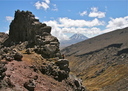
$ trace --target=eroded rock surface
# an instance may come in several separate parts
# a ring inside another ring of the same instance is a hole
[[[57,57],[61,57],[60,54],[59,46],[59,42],[57,38],[51,35],[51,29],[52,29],[51,27],[46,25],[47,24],[42,23],[37,19],[35,17],[32,13],[33,12],[27,11],[23,11],[17,10],[15,13],[14,20],[11,22],[10,27],[9,34],[9,38],[6,42],[5,44],[6,46],[10,46],[22,43],[27,41],[28,43],[27,45],[26,43],[26,48],[30,48],[28,47],[35,48],[34,51],[42,55],[43,57],[48,58]]]

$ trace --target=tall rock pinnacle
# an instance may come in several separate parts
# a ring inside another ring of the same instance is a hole
[[[43,57],[53,57],[60,56],[59,43],[58,39],[55,37],[51,35],[51,27],[46,25],[46,24],[39,22],[39,20],[35,18],[35,16],[31,13],[33,12],[27,11],[23,11],[17,10],[15,13],[14,19],[11,23],[10,25],[9,36],[9,40],[10,40],[12,44],[16,44],[20,42],[23,42],[28,41],[29,45],[31,45],[31,46],[32,47],[36,49],[34,50],[38,53],[42,54]],[[29,47],[30,47],[30,46],[27,46]]]
[[[42,34],[43,31],[48,32],[46,33],[50,33],[51,29],[51,27],[49,27],[48,26],[47,31],[46,30],[46,24],[41,24],[43,23],[39,22],[39,20],[35,18],[35,17],[32,13],[32,12],[27,11],[23,11],[17,10],[15,13],[14,19],[11,23],[10,26],[9,35],[9,39],[10,37],[12,41],[17,42],[22,41],[22,42],[24,41],[33,40],[36,34]]]

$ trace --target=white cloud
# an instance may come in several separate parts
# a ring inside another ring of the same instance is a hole
[[[87,37],[93,37],[95,35],[100,34],[100,29],[95,27],[97,26],[104,25],[104,22],[102,21],[97,20],[99,19],[95,19],[91,21],[80,20],[76,20],[70,19],[66,17],[62,18],[60,18],[56,20],[45,21],[43,22],[47,24],[47,25],[52,27],[52,32],[50,32],[60,40],[68,40],[69,38],[70,37],[65,34],[70,33],[79,33],[86,34]],[[89,28],[86,28],[87,27]]]
[[[43,0],[48,4],[50,4],[50,0]]]
[[[114,18],[109,18],[111,19],[108,23],[108,25],[106,25],[106,29],[102,31],[101,32],[101,33],[105,33],[113,31],[117,29],[121,29],[127,27],[128,27],[128,16],[124,16],[126,17],[121,17],[113,19]]]
[[[49,4],[51,2],[47,2],[50,0],[47,0],[44,2],[37,1],[35,4],[36,9],[39,9],[44,8],[46,11],[49,7],[50,9]]]
[[[91,21],[81,20],[76,20],[70,19],[66,17],[62,18],[59,18],[59,21],[58,21],[61,25],[59,26],[64,27],[86,27],[84,26],[88,27],[92,27],[95,26],[104,25],[104,21],[99,21],[96,17],[95,19]]]
[[[87,11],[82,11],[84,12],[79,13],[81,17],[82,16],[87,15]]]
[[[4,32],[7,34],[9,34],[9,30],[8,30]]]
[[[57,5],[56,4],[52,4],[53,6],[52,12],[53,11],[58,11]]]
[[[39,19],[40,18],[36,16],[35,19]]]
[[[104,25],[105,22],[103,21],[99,21],[99,20],[95,18],[94,20],[90,21],[80,20],[76,20],[70,19],[66,17],[62,18],[60,18],[57,20],[44,21],[44,23],[48,24],[47,25],[52,27],[52,32],[50,32],[60,40],[68,40],[69,38],[69,36],[65,35],[71,33],[71,34],[74,33],[79,33],[83,34],[88,37],[90,38],[96,36],[100,34],[106,33],[114,30],[123,28],[128,27],[128,16],[125,17],[115,18],[116,19],[111,18],[111,19],[108,23],[108,25],[106,25],[106,28],[102,30],[99,28],[97,27],[100,26]]]
[[[104,12],[98,11],[98,8],[97,7],[93,7],[91,8],[92,12],[89,13],[89,17],[96,17],[101,18],[105,17],[106,12]]]
[[[109,20],[107,27],[106,25],[106,28],[113,29],[117,29],[121,28],[128,27],[128,16],[124,17],[116,18],[115,19],[111,18],[110,22]]]
[[[43,7],[44,10],[51,9],[53,11],[58,11],[57,5],[56,4],[52,4],[51,5],[50,0],[43,0],[42,2],[38,1],[33,5],[37,8],[35,9],[42,9]]]
[[[77,33],[84,34],[89,37],[92,37],[101,33],[101,30],[100,29],[96,27],[88,28],[76,27],[78,28],[72,27],[70,28],[61,28],[61,31],[63,31],[63,33]]]
[[[7,16],[5,17],[8,22],[11,22],[14,18],[10,16]]]

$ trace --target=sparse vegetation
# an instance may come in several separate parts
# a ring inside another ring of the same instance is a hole
[[[84,41],[73,45],[66,48],[61,51],[64,54],[66,54],[66,58],[70,60],[70,68],[72,73],[77,75],[77,77],[82,78],[83,82],[83,83],[88,90],[91,91],[126,91],[128,90],[127,86],[128,86],[127,82],[128,74],[128,56],[127,52],[128,46],[128,41],[126,40],[126,36],[128,36],[128,28],[124,28],[124,29],[117,30],[112,32],[101,35]],[[121,34],[121,32],[126,32],[123,34]],[[90,43],[91,41],[91,45]]]

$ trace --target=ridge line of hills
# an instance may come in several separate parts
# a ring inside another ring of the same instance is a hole
[[[120,43],[124,42],[123,46],[125,47],[127,44],[127,40],[124,38],[127,38],[127,35],[128,31],[127,30],[128,28],[123,28],[125,29],[118,29],[114,31],[109,32],[95,37],[91,38],[87,40],[85,40],[81,42],[74,44],[65,48],[66,49],[61,50],[62,53],[66,53],[66,55],[68,55],[72,54],[72,53],[76,55],[79,54],[88,53],[88,52],[100,49],[112,44],[116,43]],[[78,46],[81,45],[80,47]],[[71,50],[68,50],[69,49]],[[66,52],[67,51],[69,52]]]
[[[128,88],[128,27],[125,28],[121,29],[120,29],[94,37],[84,41],[74,44],[63,49],[61,51],[62,54],[65,54],[66,58],[71,61],[68,63],[70,63],[69,67],[70,67],[72,73],[76,74],[78,78],[79,77],[82,78],[84,86],[85,86],[87,90],[92,91],[126,91],[128,90],[127,86]]]

